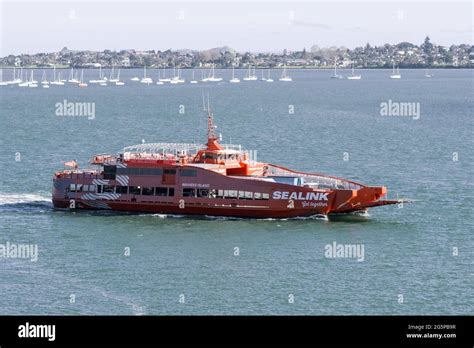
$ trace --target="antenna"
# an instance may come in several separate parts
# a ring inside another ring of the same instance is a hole
[[[209,92],[208,94],[207,106],[208,116],[208,140],[217,140],[217,138],[215,132],[215,128],[213,122],[213,116],[210,107]]]

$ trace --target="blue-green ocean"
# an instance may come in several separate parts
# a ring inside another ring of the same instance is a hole
[[[330,70],[288,70],[293,82],[278,82],[279,72],[272,71],[275,82],[208,83],[190,84],[191,70],[182,70],[186,84],[148,85],[130,81],[130,77],[143,75],[142,70],[121,70],[125,87],[91,85],[83,89],[69,83],[47,89],[0,85],[0,246],[30,244],[38,246],[37,262],[0,252],[0,314],[210,315],[225,314],[263,315],[278,314],[344,315],[351,314],[470,314],[474,313],[473,220],[473,114],[474,70],[433,70],[434,78],[425,78],[425,70],[402,70],[402,80],[389,79],[390,70],[361,70],[362,80],[330,79]],[[369,217],[325,221],[320,219],[261,220],[53,211],[50,199],[53,175],[65,162],[76,158],[83,169],[93,154],[116,152],[129,145],[145,142],[205,142],[206,120],[201,98],[208,93],[218,129],[225,142],[241,144],[244,148],[257,150],[258,160],[388,187],[390,198],[413,198],[414,203],[372,209]],[[56,116],[56,104],[65,102],[95,102],[95,118]],[[419,116],[381,116],[381,103],[419,103]],[[364,248],[363,258],[326,256],[327,245],[358,245]],[[98,78],[98,70],[85,70],[84,79]],[[12,70],[3,69],[3,81],[12,79]],[[215,71],[228,81],[232,71]],[[148,76],[158,79],[158,70],[148,69]],[[35,78],[39,80],[43,71],[35,71]],[[241,79],[246,71],[235,71]]]

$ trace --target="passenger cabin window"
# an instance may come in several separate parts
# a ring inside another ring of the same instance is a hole
[[[197,192],[197,197],[206,197],[206,199],[209,195],[209,190],[207,189],[198,189]]]
[[[160,196],[167,196],[168,194],[168,189],[165,187],[156,187],[155,190],[155,195]]]
[[[140,187],[134,186],[129,186],[129,194],[138,195],[140,195],[140,191],[141,191]]]
[[[114,193],[114,186],[108,185],[103,185],[103,188],[102,189],[103,193]]]
[[[196,196],[196,192],[195,189],[191,188],[183,188],[183,197],[194,197]]]
[[[143,187],[142,190],[142,195],[153,195],[153,193],[154,189],[149,187]]]
[[[116,170],[116,174],[119,175],[162,175],[164,171],[160,168],[117,168]]]
[[[116,193],[125,194],[127,194],[128,190],[128,187],[126,186],[116,186]]]
[[[176,170],[174,169],[164,169],[164,174],[167,175],[174,175],[176,174]]]

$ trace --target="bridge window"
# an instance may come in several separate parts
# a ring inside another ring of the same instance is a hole
[[[217,159],[218,157],[218,155],[213,153],[206,153],[202,154],[201,158],[204,159]]]

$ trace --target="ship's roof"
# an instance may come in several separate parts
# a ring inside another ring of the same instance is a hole
[[[130,146],[123,148],[123,152],[144,153],[162,153],[190,151],[196,152],[200,150],[205,148],[205,146],[201,144],[183,143],[147,143],[143,144],[139,144]]]
[[[144,144],[139,144],[130,146],[123,148],[122,152],[125,153],[127,152],[136,153],[183,153],[181,152],[191,153],[206,149],[206,145],[201,144],[185,143],[146,143]],[[224,149],[217,151],[224,153],[238,153],[242,150],[241,145],[229,144],[220,144]]]
[[[218,164],[206,163],[187,163],[186,166],[190,166],[197,167],[205,169],[217,169],[221,167],[223,167],[222,166]]]

